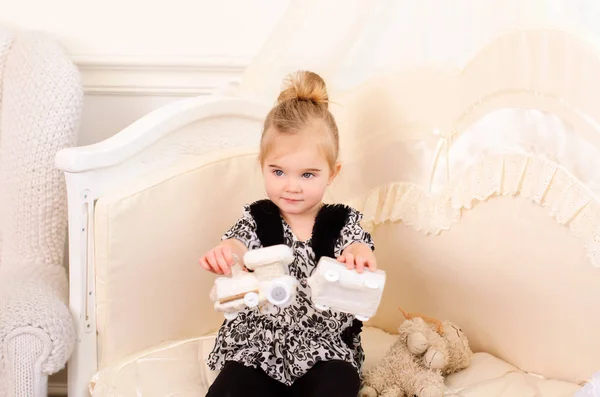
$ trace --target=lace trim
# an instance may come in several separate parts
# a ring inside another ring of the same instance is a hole
[[[512,196],[519,195],[530,199],[547,209],[560,225],[566,225],[575,236],[582,241],[594,266],[600,267],[600,239],[598,234],[600,227],[600,202],[584,185],[556,163],[541,157],[524,154],[497,154],[486,156],[479,162],[466,170],[449,183],[440,195],[431,195],[422,187],[411,183],[395,182],[372,190],[364,196],[347,203],[362,212],[363,216],[362,226],[370,232],[379,224],[400,221],[426,234],[437,234],[450,229],[453,224],[460,222],[462,209],[470,209],[476,201],[484,201],[493,196]]]

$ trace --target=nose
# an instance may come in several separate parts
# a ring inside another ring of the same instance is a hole
[[[297,193],[301,191],[301,186],[299,182],[296,178],[288,178],[286,185],[286,191],[294,193]]]

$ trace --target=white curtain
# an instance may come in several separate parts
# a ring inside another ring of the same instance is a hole
[[[372,189],[391,181],[401,181],[423,187],[429,194],[442,194],[458,178],[485,158],[503,153],[534,157],[557,163],[585,185],[600,201],[600,106],[595,99],[600,91],[598,54],[600,50],[600,0],[292,0],[286,13],[244,75],[240,90],[272,101],[277,97],[283,77],[289,72],[300,69],[312,70],[325,77],[332,100],[340,99],[334,110],[344,136],[342,156],[349,171],[345,177],[368,179],[384,173],[389,178],[373,182]],[[406,84],[363,91],[353,89],[375,76],[393,72],[399,75],[432,79],[428,83]],[[386,142],[390,154],[369,161],[380,171],[368,170],[353,158],[364,154],[365,143]],[[429,68],[433,73],[399,73],[403,70],[423,70]],[[485,111],[477,112],[470,109],[487,100]],[[459,72],[475,58],[480,61],[474,68]],[[525,31],[545,31],[551,34],[531,37]],[[496,103],[485,96],[491,94],[505,97]],[[579,42],[585,42],[593,51],[582,49]],[[341,198],[351,195],[351,191],[340,193]],[[472,117],[469,122],[460,119],[465,115]],[[443,86],[461,80],[461,84]],[[443,74],[449,68],[453,73]]]
[[[242,91],[263,96],[268,99],[275,99],[284,75],[296,69],[308,69],[320,73],[326,80],[331,94],[357,86],[373,75],[399,68],[434,62],[462,67],[482,48],[501,35],[511,32],[532,29],[556,29],[569,32],[600,48],[600,1],[595,0],[326,0],[292,0],[288,10],[246,72],[241,85]]]

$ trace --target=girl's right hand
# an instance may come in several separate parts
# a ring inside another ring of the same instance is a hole
[[[226,244],[220,244],[210,250],[203,256],[199,260],[200,265],[206,270],[221,275],[227,275],[231,273],[231,267],[235,264],[231,247]]]

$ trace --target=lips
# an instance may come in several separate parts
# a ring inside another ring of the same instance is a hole
[[[302,201],[299,199],[293,199],[287,198],[283,198],[283,200],[289,203],[296,203]]]

